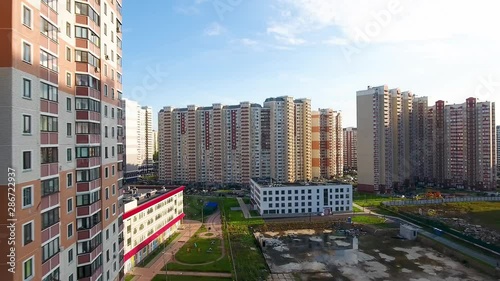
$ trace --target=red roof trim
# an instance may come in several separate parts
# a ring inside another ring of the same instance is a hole
[[[154,240],[160,235],[171,227],[176,223],[182,219],[186,215],[183,213],[177,217],[166,225],[160,229],[155,233],[154,233],[145,240],[132,249],[124,255],[124,261],[128,260]]]
[[[134,209],[124,213],[123,218],[124,220],[140,212],[145,210],[154,205],[178,193],[182,192],[185,188],[184,185],[173,190],[168,192],[165,194],[144,203],[144,204],[140,205]]]

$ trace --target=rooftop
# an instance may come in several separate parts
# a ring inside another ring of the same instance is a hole
[[[284,183],[280,183],[273,179],[268,177],[269,178],[253,178],[251,179],[262,187],[292,187],[313,186],[318,186],[339,185],[348,185],[350,184],[339,181],[318,181],[306,182]]]
[[[125,204],[131,202],[135,200],[137,201],[137,207],[147,202],[164,194],[179,187],[175,186],[151,185],[132,185],[127,187],[124,196],[123,200]]]

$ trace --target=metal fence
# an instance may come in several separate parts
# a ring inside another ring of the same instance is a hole
[[[387,201],[381,203],[386,206],[399,206],[416,205],[439,204],[444,203],[448,203],[471,202],[475,202],[496,201],[500,201],[500,196],[495,197],[459,197],[455,198],[435,199],[428,199],[415,200],[413,199],[403,200]]]

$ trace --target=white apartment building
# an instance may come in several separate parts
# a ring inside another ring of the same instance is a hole
[[[183,193],[184,187],[169,188],[153,186],[141,187],[131,188],[124,198],[124,204],[125,212],[123,216],[124,226],[124,253],[125,273],[129,271],[138,264],[160,245],[168,239],[180,226],[184,216],[183,209]]]
[[[250,189],[251,191],[251,203],[254,209],[264,216],[269,215],[278,215],[309,214],[313,213],[318,214],[322,213],[328,215],[337,212],[352,212],[352,186],[339,184],[327,183],[289,184],[274,184],[272,179],[268,178],[266,179],[251,179]]]
[[[142,106],[137,102],[127,99],[123,99],[123,105],[125,117],[125,143],[126,147],[125,156],[125,160],[126,164],[125,169],[125,180],[132,180],[137,178],[142,174],[151,172],[153,168],[154,140],[152,126],[152,107]]]

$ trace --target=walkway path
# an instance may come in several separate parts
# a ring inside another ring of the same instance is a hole
[[[247,203],[246,205],[241,197],[237,197],[237,200],[239,204],[244,215],[245,219],[249,219],[252,218],[252,217],[248,209]]]
[[[168,271],[168,275],[177,275],[196,276],[215,277],[229,278],[233,277],[231,273],[227,273],[207,272],[196,272],[178,271]],[[163,274],[165,273],[163,270]]]
[[[470,248],[461,245],[440,236],[438,236],[423,229],[419,226],[415,224],[398,217],[379,214],[362,207],[354,203],[353,205],[363,210],[363,212],[381,217],[390,219],[404,224],[408,224],[419,229],[418,233],[438,242],[450,248],[455,249],[462,253],[466,255],[482,261],[488,264],[493,267],[498,267],[498,261],[491,257],[483,254]]]

